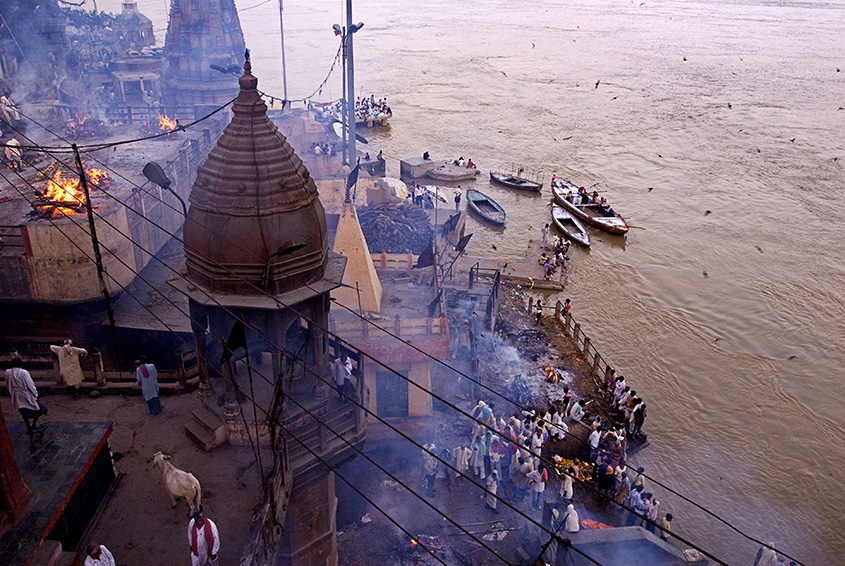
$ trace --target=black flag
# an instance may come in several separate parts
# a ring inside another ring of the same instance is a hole
[[[434,255],[433,238],[419,256],[416,264],[413,268],[421,268],[433,265],[435,260]]]
[[[360,165],[356,163],[356,165],[353,169],[348,177],[346,186],[347,190],[351,189],[357,182],[359,173]]]
[[[469,241],[472,236],[472,234],[468,234],[461,238],[455,247],[455,250],[460,253],[464,250]]]
[[[356,185],[360,168],[360,164],[356,164],[356,165],[350,173],[348,177],[346,185],[345,200],[346,203],[350,203],[353,199],[350,194],[350,189]]]
[[[223,360],[230,359],[235,350],[242,347],[246,349],[245,327],[243,321],[237,320],[232,328],[224,346]]]
[[[443,291],[443,289],[441,288],[434,299],[434,300],[429,303],[428,308],[428,316],[433,318],[435,313],[440,301]]]

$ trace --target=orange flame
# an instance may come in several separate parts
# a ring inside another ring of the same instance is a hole
[[[58,203],[85,204],[84,192],[80,188],[79,176],[64,178],[61,169],[57,169],[54,173],[51,179],[48,179],[47,186],[43,196],[47,200]],[[86,174],[91,184],[95,187],[102,188],[108,185],[108,176],[101,170],[94,168],[87,168]],[[72,214],[76,212],[75,208],[63,207],[55,207],[53,210],[53,216],[60,216],[66,214]]]
[[[557,383],[559,379],[558,375],[555,369],[551,366],[546,366],[545,370],[547,378],[547,381],[553,383]]]
[[[87,170],[87,174],[92,184],[99,187],[102,182],[108,182],[108,177],[105,172],[99,169],[95,168],[90,168]]]
[[[54,174],[52,179],[48,180],[47,187],[44,196],[49,200],[55,201],[84,203],[84,195],[79,188],[79,178],[71,178],[63,179],[61,170],[57,170]]]
[[[159,124],[159,129],[164,130],[173,130],[177,128],[177,125],[175,120],[168,117],[164,115],[160,115]]]

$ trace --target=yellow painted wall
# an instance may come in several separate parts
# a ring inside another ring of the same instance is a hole
[[[359,305],[358,289],[360,292],[361,309],[368,312],[379,312],[382,294],[382,287],[375,268],[363,234],[360,227],[354,205],[346,204],[342,209],[338,224],[333,251],[347,257],[346,269],[343,276],[343,286],[332,291],[332,297],[345,306],[357,310]]]

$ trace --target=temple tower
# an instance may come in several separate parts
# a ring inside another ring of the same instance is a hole
[[[163,77],[163,98],[164,108],[168,115],[189,119],[202,117],[214,108],[231,100],[238,93],[233,76],[214,69],[212,65],[224,69],[237,68],[245,50],[245,44],[234,0],[172,0],[164,51],[167,68]]]
[[[281,387],[287,401],[280,413],[253,424],[261,429],[272,419],[288,437],[298,436],[295,421],[320,427],[319,420],[338,410],[336,395],[330,395],[324,378],[328,376],[326,335],[331,291],[341,284],[347,258],[328,250],[325,213],[312,177],[284,137],[269,119],[247,58],[231,121],[199,170],[190,195],[190,207],[184,227],[186,281],[173,283],[188,293],[192,325],[200,361],[200,396],[223,393],[230,441],[241,421],[233,383],[245,384],[242,377],[233,376],[233,365],[227,356],[248,350],[249,368],[271,355],[270,388],[256,386],[254,398],[266,415]],[[290,456],[294,482],[277,564],[336,565],[334,475],[291,438],[286,444],[299,450]],[[337,461],[349,447],[336,448],[320,442],[315,447],[324,457]],[[245,336],[236,343],[230,341],[239,320],[246,327]],[[310,516],[307,533],[296,522]],[[345,404],[343,419],[356,419]]]

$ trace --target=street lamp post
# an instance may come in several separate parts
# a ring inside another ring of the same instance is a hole
[[[352,35],[364,26],[363,22],[352,24],[352,0],[347,0],[347,26],[342,27],[338,24],[333,25],[334,34],[341,36],[342,46],[342,55],[344,67],[343,80],[342,115],[342,139],[344,163],[353,166],[357,160],[355,112],[353,47]]]

